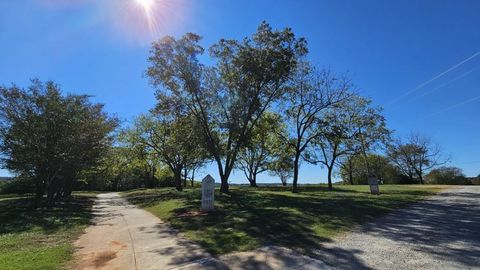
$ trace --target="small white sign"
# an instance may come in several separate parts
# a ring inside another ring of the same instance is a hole
[[[202,181],[202,191],[201,206],[201,210],[206,212],[211,211],[214,209],[214,200],[215,180],[209,175],[207,175]]]
[[[368,183],[370,187],[371,194],[376,194],[376,195],[380,194],[378,180],[376,177],[371,177],[368,179]]]

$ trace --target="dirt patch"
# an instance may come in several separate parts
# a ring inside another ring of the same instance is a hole
[[[106,251],[95,254],[95,256],[93,262],[95,268],[99,268],[104,266],[111,260],[117,257],[117,252],[111,251]]]
[[[219,210],[215,210],[208,212],[206,212],[195,210],[191,211],[177,214],[177,217],[190,217],[205,216],[209,216],[207,215],[214,216],[220,216],[225,214],[223,211]]]
[[[127,247],[129,245],[121,243],[117,241],[111,241],[110,243],[111,245],[119,247],[121,249],[123,249]]]
[[[91,253],[79,261],[74,269],[105,269],[104,267],[113,259],[117,258],[117,253],[121,250],[126,249],[129,245],[116,241],[110,241],[110,245],[111,245],[113,250],[109,250],[98,252]]]

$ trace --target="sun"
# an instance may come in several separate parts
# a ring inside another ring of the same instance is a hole
[[[135,2],[143,8],[145,12],[150,13],[151,11],[154,7],[156,0],[135,0]]]
[[[183,21],[186,4],[183,2],[188,0],[113,0],[111,1],[98,1],[103,3],[108,11],[109,19],[120,35],[123,35],[129,39],[142,44],[142,46],[160,38]]]

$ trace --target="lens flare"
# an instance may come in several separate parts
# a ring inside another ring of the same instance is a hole
[[[115,37],[127,42],[142,46],[149,45],[152,41],[167,35],[172,35],[189,17],[187,13],[194,8],[195,2],[186,0],[39,0],[34,2],[45,8],[81,10],[82,14],[86,13],[81,22],[87,27],[98,28],[97,30],[105,26],[109,34],[113,34]]]
[[[159,27],[155,16],[157,14],[157,10],[156,10],[159,6],[160,3],[156,0],[134,0],[138,6],[142,9],[143,9],[145,18],[144,18],[149,31],[155,35],[156,36],[157,36]]]
[[[148,44],[152,41],[169,34],[173,31],[183,22],[186,17],[185,15],[186,5],[184,0],[116,0],[114,1],[107,1],[111,4],[109,8],[109,21],[113,23],[114,27],[117,29],[116,33],[128,38],[128,40],[144,45]]]
[[[134,1],[144,9],[146,14],[148,15],[151,11],[156,1],[154,0],[136,0]]]

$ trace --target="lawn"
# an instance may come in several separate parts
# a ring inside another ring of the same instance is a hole
[[[261,187],[257,188],[241,187],[231,187],[231,195],[223,195],[216,191],[215,204],[217,211],[207,214],[199,212],[200,198],[200,189],[190,189],[180,192],[170,188],[139,190],[122,193],[128,200],[168,222],[175,228],[184,233],[186,237],[199,243],[214,255],[218,255],[236,251],[249,250],[269,244],[286,246],[306,252],[334,236],[351,229],[355,226],[394,209],[422,199],[441,190],[439,186],[411,186],[389,185],[381,186],[382,195],[370,195],[368,186],[335,186],[335,191],[328,191],[325,185],[301,186],[299,194],[290,193],[290,188],[276,187]]]
[[[60,202],[50,205],[43,205],[37,208],[32,198],[4,196],[0,201],[0,269],[4,270],[35,269],[62,269],[68,267],[68,263],[71,258],[73,251],[72,243],[83,231],[90,221],[92,200],[85,194],[81,196],[75,196],[70,201]]]

